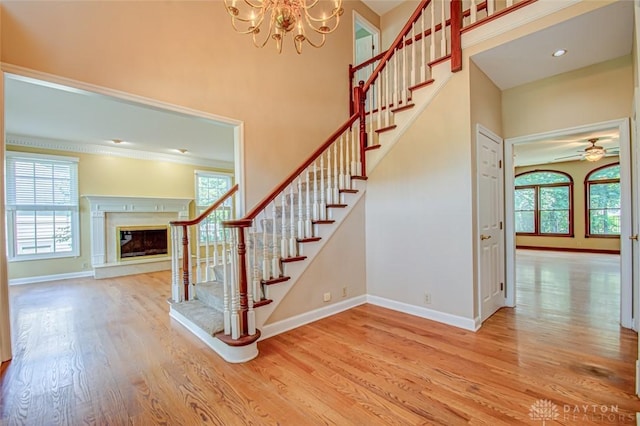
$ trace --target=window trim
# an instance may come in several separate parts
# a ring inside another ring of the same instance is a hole
[[[569,182],[564,182],[548,184],[531,184],[514,186],[514,192],[519,189],[533,188],[535,193],[534,226],[534,233],[524,232],[516,232],[516,236],[529,236],[552,237],[565,237],[574,238],[574,183],[572,177],[567,173],[559,170],[541,169],[536,169],[517,174],[514,178],[514,182],[520,176],[528,174],[543,172],[548,172],[563,175],[568,178]],[[568,233],[540,233],[540,218],[539,199],[541,187],[549,188],[552,187],[568,187],[569,193],[568,224]],[[517,212],[514,205],[514,214]]]
[[[594,173],[606,168],[616,166],[620,166],[620,162],[616,162],[614,163],[610,163],[596,168],[587,173],[584,181],[585,195],[584,197],[585,201],[585,209],[584,213],[585,217],[585,238],[595,238],[616,239],[620,239],[620,235],[613,235],[593,234],[591,233],[590,210],[590,187],[593,183],[597,184],[618,183],[620,186],[620,178],[614,179],[607,179],[592,181],[589,180]],[[619,210],[623,210],[621,206]]]
[[[6,231],[7,258],[8,262],[15,262],[67,258],[80,257],[80,224],[79,207],[80,203],[79,196],[79,173],[78,169],[79,157],[63,156],[15,151],[5,151],[5,196],[6,218]],[[76,196],[74,205],[69,206],[41,205],[28,209],[9,204],[7,200],[7,185],[9,180],[6,176],[7,166],[7,159],[22,159],[36,162],[39,160],[50,162],[58,162],[70,165],[75,166],[75,188]],[[67,211],[71,212],[71,246],[72,248],[70,252],[31,254],[22,255],[16,253],[16,241],[15,224],[17,211]]]

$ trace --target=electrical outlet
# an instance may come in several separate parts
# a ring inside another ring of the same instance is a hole
[[[431,294],[429,293],[425,293],[424,300],[425,304],[431,304]]]
[[[347,287],[343,287],[342,290],[342,297],[346,297],[347,295]]]
[[[323,298],[324,302],[329,302],[331,299],[331,293],[329,292],[326,293],[325,292]]]

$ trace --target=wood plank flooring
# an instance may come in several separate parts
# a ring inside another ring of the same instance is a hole
[[[14,359],[0,368],[0,425],[75,425],[79,424],[122,425],[246,425],[347,425],[490,424],[494,425],[591,424],[634,424],[640,403],[634,394],[634,366],[637,349],[636,333],[618,327],[619,291],[616,256],[522,252],[518,256],[518,308],[499,310],[476,334],[367,304],[259,343],[260,358],[241,365],[227,364],[168,316],[169,273],[158,273],[104,280],[81,279],[12,287],[10,291],[13,323]],[[548,399],[556,410],[530,417],[532,406]]]

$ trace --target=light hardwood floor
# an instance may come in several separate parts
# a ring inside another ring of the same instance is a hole
[[[557,424],[634,424],[640,403],[634,394],[634,364],[638,347],[635,332],[619,328],[617,257],[521,252],[518,256],[518,308],[499,310],[476,334],[367,304],[259,343],[260,357],[243,365],[228,365],[168,316],[169,274],[160,273],[104,280],[80,279],[10,288],[13,325],[14,359],[0,369],[0,424],[52,425],[57,424],[223,425],[266,424],[297,425],[371,425],[458,424],[526,425]],[[540,400],[549,400],[556,409],[530,418],[532,405],[541,406]]]

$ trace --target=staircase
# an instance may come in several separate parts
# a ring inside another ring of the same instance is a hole
[[[464,26],[476,26],[482,21],[532,2],[527,0],[514,5],[512,0],[504,2],[470,0],[469,8],[463,10],[462,0],[422,0],[388,51],[366,62],[350,69],[353,97],[351,117],[277,187],[243,217],[233,219],[237,185],[195,220],[172,222],[172,293],[170,314],[229,362],[245,362],[258,355],[257,341],[260,337],[259,330],[357,203],[366,190],[367,175],[381,160],[462,64],[460,39]],[[356,72],[369,68],[369,81],[353,82]],[[496,3],[506,7],[496,11]]]

